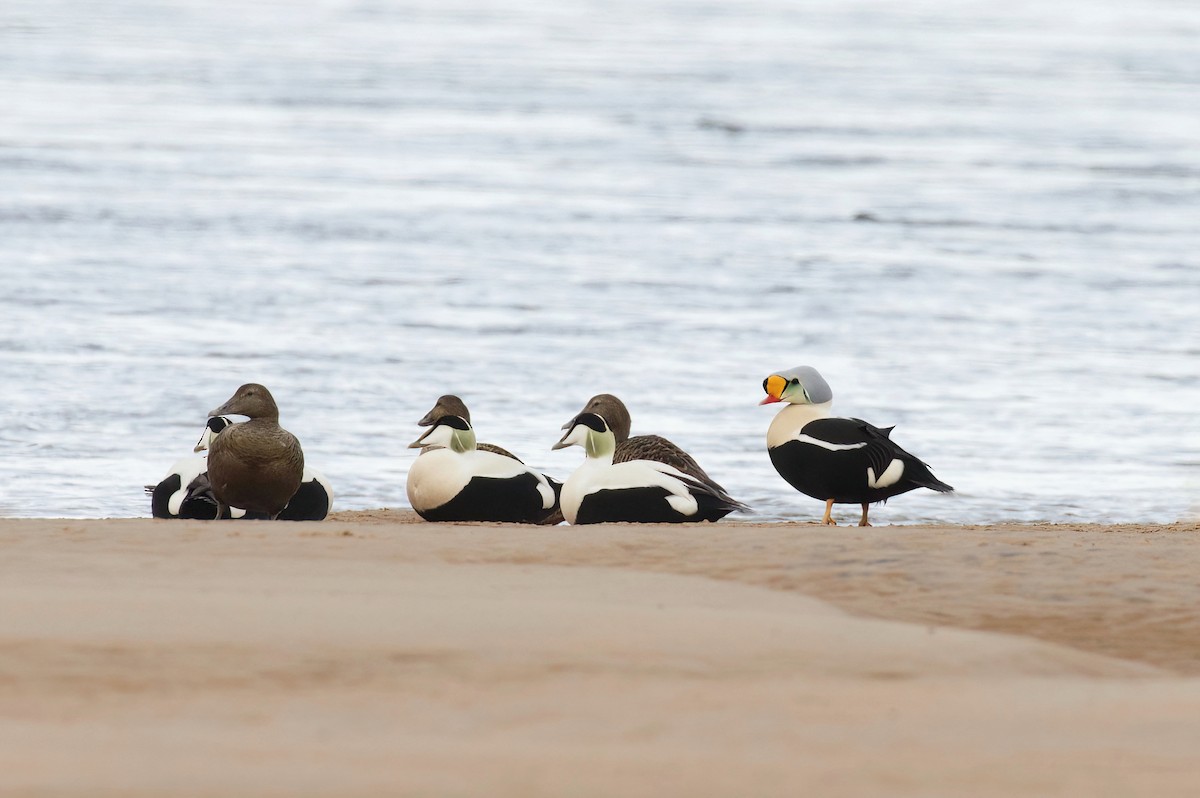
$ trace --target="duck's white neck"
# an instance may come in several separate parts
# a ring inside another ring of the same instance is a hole
[[[807,424],[811,421],[832,416],[832,401],[816,404],[789,404],[776,415],[769,428],[767,436],[768,448],[772,448],[792,439]]]

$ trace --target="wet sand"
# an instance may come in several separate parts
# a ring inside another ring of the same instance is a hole
[[[1200,523],[1148,526],[838,527],[737,523],[675,527],[616,525],[586,528],[424,524],[407,512],[341,513],[320,524],[130,520],[0,520],[0,795],[74,796],[333,795],[1191,795],[1200,787]]]

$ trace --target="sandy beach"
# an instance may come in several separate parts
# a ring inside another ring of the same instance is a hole
[[[339,513],[323,523],[0,519],[0,796],[325,796],[1114,795],[1194,795],[1200,788],[1200,522],[1147,526],[838,527],[730,522],[678,527],[615,525],[586,528],[427,524],[405,511]]]

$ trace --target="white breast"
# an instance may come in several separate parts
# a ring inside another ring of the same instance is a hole
[[[172,465],[167,474],[168,477],[174,474],[178,474],[180,478],[180,488],[169,497],[168,504],[168,510],[172,516],[178,516],[189,485],[196,477],[207,470],[207,456],[195,456],[181,459]]]
[[[506,479],[529,473],[537,478],[539,492],[543,499],[543,509],[548,509],[553,505],[554,493],[543,475],[512,458],[492,452],[477,450],[458,453],[446,448],[424,450],[410,468],[406,486],[409,502],[416,509],[424,510],[442,506],[458,495],[472,478],[479,477]]]
[[[804,426],[814,420],[832,417],[831,402],[821,404],[807,405],[789,404],[778,413],[772,421],[767,434],[767,440],[768,448],[773,448],[786,442],[797,438]]]

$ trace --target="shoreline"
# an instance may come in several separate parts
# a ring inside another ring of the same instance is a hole
[[[0,519],[0,604],[20,610],[0,615],[0,759],[7,795],[540,795],[787,795],[805,788],[823,794],[1096,795],[1117,785],[1125,792],[1187,795],[1200,780],[1192,743],[1200,734],[1200,553],[1194,544],[1200,524],[835,527],[737,521],[695,525],[559,527],[423,523],[409,510],[337,512],[324,522],[205,522],[147,519]]]

